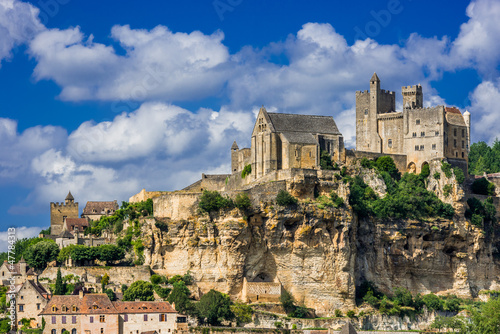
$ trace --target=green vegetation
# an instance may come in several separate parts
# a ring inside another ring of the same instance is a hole
[[[357,290],[357,294],[356,298],[358,303],[366,303],[379,310],[380,313],[390,315],[414,315],[423,312],[424,305],[428,310],[452,312],[456,313],[465,307],[466,302],[458,298],[454,295],[442,296],[437,296],[433,294],[422,295],[418,294],[414,296],[406,288],[395,288],[392,297],[382,294],[369,282],[364,282]]]
[[[487,180],[486,178],[482,178],[475,180],[472,185],[472,189],[473,193],[477,194],[490,196],[494,195],[495,191],[495,185]]]
[[[422,167],[420,175],[423,178],[427,178],[430,174],[430,169],[429,164],[424,164]]]
[[[447,197],[450,195],[453,188],[451,184],[447,184],[443,186],[443,194],[446,198]]]
[[[204,190],[198,204],[200,211],[208,213],[217,212],[222,209],[230,209],[234,207],[233,201],[228,197],[224,197],[217,191],[212,191]]]
[[[249,305],[240,303],[233,303],[235,304],[231,305],[231,310],[235,316],[236,320],[239,325],[251,322],[252,320],[252,316],[254,312],[252,308]]]
[[[442,175],[438,172],[435,172],[433,176],[435,178],[433,179],[439,180],[440,179],[440,175]]]
[[[66,288],[64,283],[62,279],[61,272],[60,268],[58,268],[55,285],[54,294],[55,295],[65,295],[66,293]]]
[[[163,278],[162,277],[162,276],[156,274],[152,274],[150,278],[150,282],[154,285],[156,285],[164,282]]]
[[[347,310],[346,316],[350,318],[354,318],[355,316],[356,315],[354,310],[349,310],[348,312]]]
[[[247,193],[238,193],[234,201],[234,204],[238,209],[243,210],[247,209],[251,207],[251,201]]]
[[[246,164],[248,165],[245,165],[241,173],[241,177],[242,179],[246,178],[246,176],[251,174],[252,171],[251,164]]]
[[[456,180],[459,184],[463,184],[465,180],[465,176],[462,169],[458,167],[454,167],[453,170],[453,172],[455,176]]]
[[[421,175],[406,173],[398,182],[399,174],[391,157],[379,157],[374,165],[380,172],[387,186],[388,194],[383,198],[379,198],[375,193],[372,188],[365,184],[362,178],[358,176],[350,180],[350,192],[349,202],[353,209],[360,217],[375,216],[382,218],[413,218],[417,219],[421,218],[438,216],[449,218],[453,216],[454,211],[451,205],[442,203],[435,194],[426,189],[424,179]]]
[[[131,285],[123,294],[123,301],[134,301],[138,299],[142,301],[154,301],[153,285],[149,282],[140,280],[131,284]]]
[[[465,318],[461,316],[447,317],[437,316],[431,327],[439,330],[440,331],[443,329],[462,334],[473,334],[477,333],[486,334],[498,334],[500,331],[500,298],[491,298],[488,302],[469,306],[467,308],[469,317]]]
[[[483,227],[483,222],[486,224],[496,223],[496,209],[493,203],[493,200],[490,196],[483,204],[478,198],[472,197],[467,200],[468,207],[464,214],[466,218],[470,219],[472,224],[478,227]]]
[[[105,289],[104,292],[108,297],[111,301],[115,301],[116,299],[116,295],[112,289]]]
[[[72,260],[77,261],[93,261],[97,260],[101,261],[106,262],[107,265],[114,262],[121,260],[125,257],[125,250],[121,247],[116,245],[106,244],[99,246],[95,247],[91,247],[83,245],[70,245],[63,248],[59,253],[57,260],[61,263],[71,257]]]
[[[452,172],[451,165],[448,163],[444,161],[442,161],[441,164],[441,169],[447,178],[451,178],[452,174]]]
[[[122,202],[121,208],[115,211],[114,215],[108,216],[102,216],[99,220],[91,222],[89,226],[85,231],[85,234],[93,234],[99,236],[101,235],[102,231],[106,230],[112,232],[119,233],[123,228],[123,221],[128,218],[131,222],[140,217],[145,217],[153,214],[153,204],[152,199],[147,199],[149,200],[131,204],[127,202]]]
[[[200,300],[196,305],[199,317],[205,322],[213,326],[219,326],[223,321],[227,320],[231,320],[235,318],[235,316],[231,309],[232,303],[228,295],[219,292],[215,290],[211,289],[208,293],[203,295]]]
[[[277,195],[276,198],[276,203],[281,206],[283,206],[296,205],[298,202],[298,200],[287,191],[285,190],[280,190]]]
[[[341,317],[342,317],[342,313],[341,310],[337,309],[335,309],[334,313],[336,318]]]
[[[321,169],[326,170],[334,170],[334,166],[333,165],[331,156],[327,151],[323,150],[322,149],[320,156],[320,165]]]
[[[105,288],[107,284],[108,286],[110,279],[110,278],[108,274],[106,272],[101,279],[101,284],[102,292],[104,293],[106,289]]]
[[[308,314],[308,309],[304,306],[297,306],[294,298],[288,291],[284,290],[284,291],[280,297],[280,301],[285,311],[289,317],[302,318],[306,318]]]
[[[473,175],[480,175],[500,172],[500,142],[497,138],[491,147],[482,141],[472,144],[468,155],[469,163],[469,173]]]
[[[167,300],[170,304],[175,303],[177,311],[184,314],[196,314],[193,303],[189,298],[191,293],[182,280],[173,284],[173,288]]]
[[[59,248],[53,240],[49,239],[46,239],[30,245],[25,252],[25,259],[29,266],[40,270],[46,267],[48,262],[51,262],[57,259],[59,252]]]

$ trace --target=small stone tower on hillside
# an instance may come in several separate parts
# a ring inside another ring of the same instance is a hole
[[[50,203],[51,229],[51,235],[58,235],[63,232],[63,226],[65,222],[66,218],[79,218],[79,211],[78,202],[75,202],[71,192],[69,192],[65,199],[65,203],[54,202]]]
[[[237,141],[234,141],[231,147],[231,173],[234,173],[238,171],[238,154],[239,148],[236,142]]]

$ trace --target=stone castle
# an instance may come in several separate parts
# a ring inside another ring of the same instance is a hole
[[[423,108],[422,85],[406,86],[402,87],[403,103],[403,111],[396,111],[396,92],[381,90],[379,77],[375,72],[370,80],[370,90],[356,92],[356,150],[345,149],[343,137],[332,116],[324,116],[270,113],[263,107],[259,110],[251,138],[251,147],[240,149],[235,141],[231,147],[231,174],[209,175],[203,173],[201,179],[176,193],[142,191],[129,199],[131,203],[149,198],[166,199],[163,205],[155,206],[155,215],[167,216],[175,211],[180,214],[198,198],[192,194],[208,190],[215,190],[228,192],[242,190],[249,191],[256,186],[268,182],[284,181],[296,178],[319,178],[330,177],[327,171],[320,169],[320,156],[324,151],[331,156],[333,162],[340,164],[351,164],[357,159],[365,157],[374,159],[383,155],[391,156],[401,173],[408,172],[419,173],[424,165],[433,160],[446,159],[453,165],[462,168],[467,175],[468,152],[470,145],[470,113],[466,111],[463,115],[458,108],[441,106]],[[302,197],[306,198],[311,195],[305,192]],[[242,173],[246,168],[250,173]]]
[[[379,77],[375,73],[370,80],[370,91],[356,91],[356,151],[379,153],[387,155],[407,155],[407,172],[420,172],[422,165],[435,158],[447,158],[453,160],[455,164],[464,165],[460,162],[467,162],[470,143],[470,114],[467,110],[463,115],[457,108],[441,106],[423,108],[423,98],[422,87],[418,85],[402,87],[403,103],[403,111],[396,111],[395,104],[395,92],[381,89]]]

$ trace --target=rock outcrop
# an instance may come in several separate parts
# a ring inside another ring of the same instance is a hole
[[[469,224],[464,217],[464,190],[451,178],[433,179],[433,173],[440,172],[439,165],[432,165],[427,189],[434,190],[442,199],[455,206],[456,214],[455,219],[402,220],[358,219],[349,206],[320,209],[315,202],[304,200],[296,207],[281,207],[271,203],[262,203],[246,213],[237,209],[211,217],[193,212],[178,220],[151,218],[145,220],[142,229],[145,261],[154,271],[170,277],[190,271],[202,293],[212,288],[241,299],[244,277],[250,282],[257,280],[281,282],[283,288],[292,293],[297,301],[315,309],[318,316],[331,316],[335,309],[355,308],[355,289],[364,281],[369,281],[382,291],[390,294],[394,287],[404,287],[415,293],[455,294],[461,297],[476,298],[480,290],[500,290],[500,239],[497,231],[483,231]],[[320,194],[326,194],[333,190],[346,200],[350,190],[341,179],[334,179],[310,185]],[[371,172],[366,181],[378,187],[378,193],[384,193],[383,181]],[[453,184],[453,190],[447,197],[442,193],[443,184]],[[303,179],[300,184],[286,186],[292,191],[305,188]]]

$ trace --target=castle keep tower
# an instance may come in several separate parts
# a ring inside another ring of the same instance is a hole
[[[234,141],[231,147],[231,173],[234,173],[238,171],[238,154],[239,148],[236,142],[237,141]]]
[[[403,106],[403,111],[395,111],[395,92],[381,90],[379,77],[375,73],[370,80],[370,91],[356,92],[356,150],[362,152],[406,156],[407,164],[407,171],[419,173],[423,165],[427,164],[434,159],[447,158],[450,163],[467,171],[468,152],[470,145],[470,113],[466,111],[463,115],[457,107],[436,106],[428,108],[423,107],[422,85],[402,86]]]
[[[64,203],[55,202],[51,202],[50,205],[51,229],[51,235],[58,235],[63,232],[63,226],[66,218],[79,218],[79,213],[78,202],[75,202],[71,192],[69,192],[65,199]]]
[[[402,88],[403,102],[403,108],[411,108],[409,109],[423,108],[423,98],[422,87],[419,83],[418,85],[410,86],[403,86]]]

